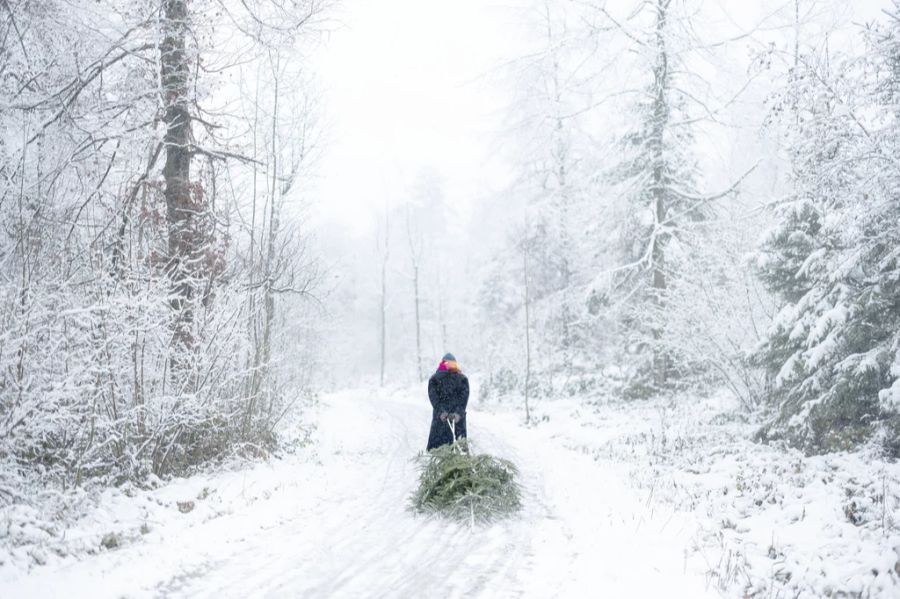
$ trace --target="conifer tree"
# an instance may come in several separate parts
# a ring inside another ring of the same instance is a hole
[[[770,372],[777,415],[759,434],[762,439],[781,438],[812,453],[850,448],[883,429],[886,448],[895,455],[900,449],[896,419],[898,330],[900,326],[900,265],[897,260],[899,210],[896,205],[900,171],[895,157],[899,131],[893,97],[897,82],[897,18],[888,26],[870,31],[871,56],[832,67],[834,61],[805,59],[794,71],[789,88],[773,109],[790,120],[794,193],[776,208],[780,223],[765,236],[758,259],[760,277],[783,304],[756,357]]]

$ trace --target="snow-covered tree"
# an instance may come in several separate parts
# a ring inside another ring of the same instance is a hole
[[[690,259],[689,241],[684,230],[685,223],[701,220],[709,215],[711,198],[697,191],[700,180],[693,152],[694,140],[692,126],[706,107],[689,92],[684,57],[687,45],[684,38],[689,28],[689,15],[679,13],[671,0],[656,0],[642,5],[632,20],[647,19],[647,29],[634,30],[611,15],[607,15],[631,40],[639,57],[640,80],[645,83],[630,92],[636,97],[625,120],[632,125],[618,143],[621,159],[609,175],[615,200],[611,211],[612,235],[604,251],[614,261],[596,286],[593,304],[596,312],[616,322],[630,373],[633,391],[660,390],[682,366],[674,350],[662,342],[669,319],[666,297],[670,279],[679,277],[685,261]]]
[[[777,207],[780,222],[764,239],[758,259],[759,275],[784,304],[756,357],[772,374],[778,415],[761,433],[762,438],[783,437],[794,444],[815,452],[845,449],[868,438],[881,429],[888,449],[895,454],[900,450],[900,431],[896,423],[900,305],[897,301],[899,269],[896,251],[900,237],[896,200],[900,178],[896,156],[900,135],[896,109],[898,21],[894,12],[888,24],[873,29],[868,36],[872,51],[868,56],[843,58],[804,56],[775,108],[789,121],[794,193]]]
[[[266,358],[257,369],[244,362],[252,346],[275,348],[272,325],[256,339],[245,325],[247,288],[260,293],[263,307],[284,286],[286,229],[271,219],[255,248],[268,247],[264,279],[254,274],[260,262],[248,261],[239,208],[250,195],[249,167],[265,169],[275,203],[289,182],[273,151],[253,156],[249,120],[235,108],[237,96],[227,77],[241,64],[255,63],[273,47],[292,47],[321,6],[317,1],[298,3],[287,14],[280,3],[241,3],[171,0],[147,3],[128,0],[13,2],[1,6],[0,76],[0,224],[0,315],[5,325],[0,337],[0,459],[5,460],[0,476],[23,476],[70,485],[94,479],[110,482],[181,471],[241,448],[265,450],[280,413],[270,401],[253,404],[254,377],[271,375]],[[293,260],[303,271],[297,280],[306,280],[308,261]]]
[[[593,180],[590,127],[587,116],[599,63],[598,40],[583,23],[592,11],[580,6],[543,0],[527,6],[528,31],[535,43],[534,51],[510,65],[515,95],[507,121],[509,157],[516,166],[516,180],[495,200],[504,206],[504,242],[491,257],[483,272],[481,295],[482,317],[492,332],[506,331],[501,336],[489,335],[493,344],[507,335],[520,335],[523,304],[522,246],[527,239],[528,257],[529,321],[533,321],[534,354],[542,356],[531,367],[534,390],[541,388],[549,394],[579,380],[593,365],[583,359],[591,337],[582,296],[590,272],[584,240],[590,221],[590,191]],[[490,377],[505,391],[521,386],[526,358],[521,352],[495,351],[505,356],[493,364]]]

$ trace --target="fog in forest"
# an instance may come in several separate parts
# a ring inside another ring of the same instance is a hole
[[[900,586],[900,0],[156,0],[0,0],[0,596],[519,597],[897,597]],[[438,566],[448,560],[461,570],[451,577]]]

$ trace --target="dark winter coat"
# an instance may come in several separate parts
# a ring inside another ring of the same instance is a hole
[[[429,399],[433,408],[432,420],[427,448],[429,450],[454,441],[448,422],[440,420],[440,415],[445,412],[449,414],[454,413],[459,414],[460,420],[455,425],[456,438],[466,438],[466,410],[469,394],[469,385],[467,377],[459,371],[439,370],[429,379],[428,390]]]

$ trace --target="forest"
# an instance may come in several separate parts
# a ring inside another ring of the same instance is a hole
[[[0,580],[3,597],[52,596],[107,580],[109,596],[431,596],[423,585],[447,584],[433,596],[583,596],[600,587],[617,596],[651,597],[685,575],[684,597],[895,597],[900,591],[900,57],[900,0],[760,0],[522,0],[445,2],[401,0],[0,0]],[[515,523],[461,527],[446,551],[473,564],[467,582],[432,580],[436,527],[402,511],[414,477],[407,462],[426,447],[426,380],[450,350],[470,379],[471,442],[519,463],[524,514]],[[229,541],[229,524],[267,546],[283,549],[268,563],[285,565],[290,536],[311,535],[289,569],[241,576],[213,566],[252,553],[212,554]],[[338,510],[365,518],[383,502],[383,513],[359,539],[372,553],[350,574],[352,538],[341,536]],[[385,568],[376,549],[388,540],[426,559],[410,575],[375,583]],[[174,534],[194,535],[191,543],[181,561],[164,559]],[[311,556],[337,534],[336,547],[332,572]],[[504,561],[476,556],[513,545],[534,548]],[[580,535],[577,521],[610,532],[606,546]],[[127,550],[160,566],[129,573]],[[551,586],[556,561],[565,565],[569,586]],[[640,576],[638,563],[656,563],[659,580]],[[619,563],[625,579],[589,566]]]

